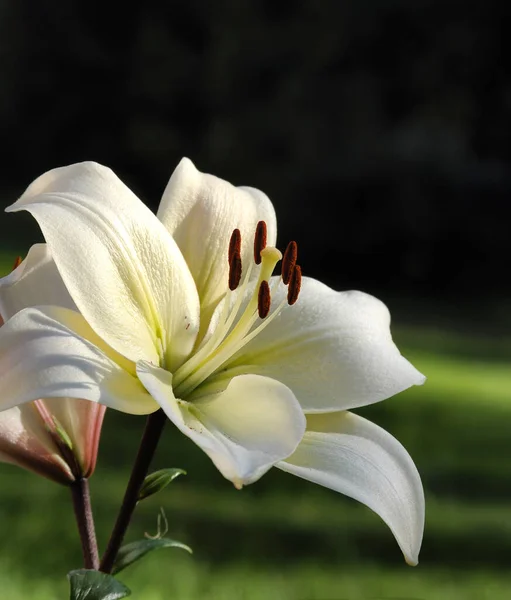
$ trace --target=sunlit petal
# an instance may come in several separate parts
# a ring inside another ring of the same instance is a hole
[[[30,249],[25,259],[12,273],[0,279],[0,312],[6,320],[23,308],[41,305],[53,305],[76,310],[76,307],[67,290],[58,271],[49,251],[47,244],[35,244]]]
[[[175,398],[172,389],[172,376],[169,372],[153,366],[146,362],[139,362],[136,368],[140,379],[176,426],[207,453],[221,473],[238,487],[256,481],[276,462],[292,453],[302,437],[305,427],[305,419],[299,405],[291,391],[278,381],[258,376],[249,375],[234,378],[223,392],[197,398],[192,402],[186,402]]]
[[[252,259],[255,228],[258,221],[265,220],[268,230],[268,245],[274,245],[276,240],[276,219],[274,209],[268,197],[262,192],[256,189],[247,187],[236,187],[217,177],[199,172],[188,158],[183,158],[175,170],[165,190],[157,215],[177,242],[195,279],[201,300],[201,306],[206,318],[211,314],[212,308],[227,290],[228,274],[228,251],[230,236],[235,228],[240,229],[242,242],[242,262],[246,267]]]
[[[416,565],[423,535],[425,512],[424,494],[419,474],[409,454],[395,438],[378,426],[359,416],[346,412],[330,414],[312,415],[307,416],[307,430],[302,441],[294,454],[276,466],[285,471],[342,493],[363,503],[377,513],[391,529],[408,563]]]
[[[52,170],[39,177],[8,211],[29,210],[38,221],[63,280],[78,308],[95,331],[111,346],[130,360],[142,358],[154,361],[161,360],[161,344],[165,344],[167,367],[172,368],[180,364],[192,348],[199,325],[199,303],[195,286],[182,254],[165,228],[151,212],[117,177],[111,170],[95,163],[88,162]]]
[[[251,372],[278,379],[291,388],[306,412],[324,412],[357,407],[381,401],[402,391],[413,385],[421,385],[425,379],[400,353],[391,338],[389,311],[383,303],[370,295],[358,291],[337,292],[316,280],[304,277],[298,302],[292,306],[286,306],[275,320],[240,351],[230,365],[234,372]],[[287,288],[281,284],[273,297],[273,305],[278,305],[285,296]],[[231,377],[229,370],[220,376]]]

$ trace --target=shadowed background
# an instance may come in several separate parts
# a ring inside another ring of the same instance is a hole
[[[223,480],[202,453],[169,426],[154,466],[182,466],[190,474],[139,508],[128,539],[154,529],[159,505],[165,507],[171,535],[194,546],[196,556],[188,558],[171,549],[152,556],[121,578],[146,599],[350,598],[495,599],[508,597],[511,579],[505,571],[511,551],[510,495],[511,337],[508,221],[505,208],[511,189],[511,80],[504,4],[488,1],[325,0],[144,2],[130,7],[119,3],[0,0],[0,122],[4,152],[0,184],[3,208],[13,202],[33,179],[47,169],[82,160],[95,160],[111,167],[154,210],[171,173],[183,155],[192,159],[200,170],[265,191],[274,202],[279,220],[279,246],[297,239],[304,273],[323,280],[336,289],[361,289],[382,298],[392,311],[394,337],[403,352],[428,378],[427,385],[360,412],[388,429],[408,448],[422,474],[427,493],[428,516],[420,567],[406,568],[389,531],[369,510],[333,493],[275,471],[240,493]],[[66,589],[61,576],[81,560],[65,490],[8,466],[0,466],[0,579],[12,598],[50,598]],[[92,480],[100,542],[105,544],[144,421],[109,411],[107,415],[97,473]],[[0,219],[0,255],[4,271],[41,236],[29,215],[2,215]]]

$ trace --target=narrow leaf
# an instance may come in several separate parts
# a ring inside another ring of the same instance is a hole
[[[123,584],[110,575],[94,570],[79,569],[69,572],[67,576],[70,583],[70,600],[117,600],[131,596],[131,591]]]
[[[138,497],[139,501],[144,499],[162,490],[180,475],[184,475],[187,473],[183,469],[175,468],[166,468],[154,472],[146,476]]]
[[[118,553],[116,562],[113,569],[113,573],[116,574],[125,568],[141,558],[150,552],[159,548],[176,547],[180,548],[192,553],[191,548],[180,542],[166,538],[160,538],[158,539],[149,539],[139,540],[122,546]]]

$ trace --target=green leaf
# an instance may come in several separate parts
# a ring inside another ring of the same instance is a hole
[[[69,572],[67,576],[70,583],[71,592],[70,596],[70,600],[117,600],[131,595],[130,589],[110,575],[94,570],[81,569]]]
[[[177,541],[166,538],[159,538],[157,539],[145,539],[133,542],[122,546],[119,552],[113,569],[113,573],[116,574],[125,568],[141,558],[151,551],[161,548],[174,547],[180,548],[192,553],[191,548],[184,544]]]
[[[142,500],[162,490],[180,475],[184,475],[187,473],[183,469],[175,468],[166,468],[154,472],[146,476],[141,489],[139,493],[138,500]]]

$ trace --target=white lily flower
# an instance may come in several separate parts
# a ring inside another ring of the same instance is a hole
[[[181,160],[164,193],[157,217],[107,168],[90,162],[52,170],[38,178],[8,211],[28,210],[37,219],[63,282],[78,311],[66,306],[65,301],[20,311],[0,331],[0,376],[4,408],[45,396],[79,396],[129,413],[146,414],[161,407],[173,423],[208,454],[222,474],[238,487],[254,481],[275,466],[355,498],[370,506],[388,523],[409,563],[416,563],[424,526],[424,499],[420,476],[404,448],[392,436],[346,410],[377,402],[424,381],[424,377],[397,351],[390,334],[388,309],[378,300],[360,292],[336,292],[313,279],[303,278],[296,262],[296,244],[290,243],[283,258],[282,277],[272,274],[282,255],[276,247],[276,220],[272,204],[262,192],[249,188],[237,188],[213,176],[200,173],[188,159]],[[0,303],[10,287],[0,287]]]

